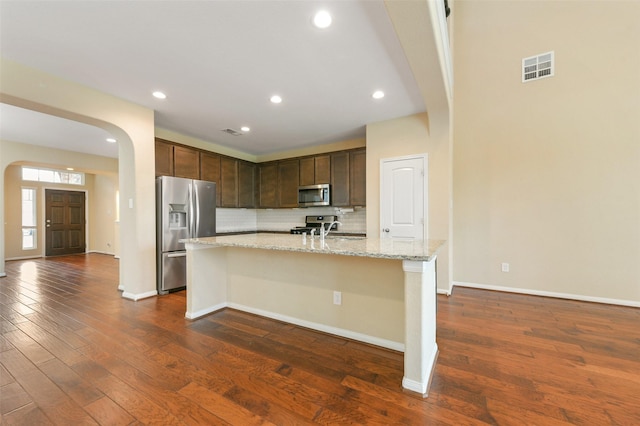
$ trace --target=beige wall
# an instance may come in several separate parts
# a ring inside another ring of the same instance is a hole
[[[45,247],[45,231],[44,226],[45,204],[44,197],[45,189],[57,189],[86,192],[86,219],[87,251],[95,251],[105,253],[114,254],[115,210],[115,192],[117,188],[117,176],[113,171],[110,176],[85,173],[85,185],[69,185],[41,182],[21,181],[21,165],[13,165],[5,168],[5,195],[4,199],[5,215],[5,250],[7,259],[44,256]],[[37,247],[33,250],[22,250],[21,221],[21,189],[23,188],[36,188],[37,216]],[[68,153],[77,156],[82,156],[77,153]],[[116,166],[118,161],[113,160]]]
[[[468,284],[573,296],[589,300],[624,301],[640,306],[640,1],[519,1],[515,2],[455,0],[454,191],[454,281]],[[555,77],[522,84],[520,72],[521,58],[555,50]],[[509,273],[500,272],[502,261],[511,264]]]
[[[155,209],[154,118],[153,111],[112,96],[22,65],[3,59],[0,62],[0,101],[9,104],[93,125],[109,131],[118,141],[119,159],[118,175],[120,201],[120,228],[121,238],[120,286],[124,297],[136,300],[156,294],[155,245]],[[4,142],[0,149],[0,199],[4,199],[4,168],[16,161],[32,161],[33,159],[13,155],[10,149],[5,149]],[[4,275],[4,226],[0,230],[1,243],[0,247],[0,276]],[[4,209],[0,209],[0,222],[4,224]]]
[[[110,254],[119,255],[117,250],[116,223],[117,214],[116,197],[118,189],[117,175],[91,175],[94,181],[93,188],[93,193],[89,199],[89,251],[93,251]]]
[[[428,154],[428,238],[433,239],[449,240],[450,170],[450,157],[448,133],[444,133],[434,136],[433,127],[426,113],[415,115],[367,125],[367,237],[380,237],[380,163],[382,159],[417,154]],[[443,291],[449,291],[450,285],[449,262],[450,264],[449,247],[448,243],[438,251],[438,288]]]
[[[116,159],[36,146],[27,144],[1,141],[3,155],[20,160],[6,166],[4,174],[4,201],[3,205],[5,220],[5,255],[7,259],[39,256],[44,255],[44,188],[53,188],[86,192],[87,208],[87,250],[114,254],[115,224],[115,195],[118,183],[118,163]],[[85,185],[81,186],[34,182],[22,182],[21,177],[21,163],[48,168],[58,168],[62,170],[70,166],[85,173]],[[36,188],[38,207],[37,250],[21,250],[21,187]]]
[[[228,302],[251,308],[359,334],[382,340],[373,342],[386,346],[385,341],[393,348],[400,349],[404,343],[404,276],[402,261],[310,253],[273,252],[268,250],[234,249],[226,251]],[[333,291],[342,291],[342,305],[333,305]],[[274,256],[277,256],[278,267],[274,269]],[[251,267],[246,267],[249,258]]]

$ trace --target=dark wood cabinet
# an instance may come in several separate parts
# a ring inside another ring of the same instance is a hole
[[[366,206],[366,150],[359,150],[357,151],[353,151],[349,153],[349,172],[350,206]]]
[[[217,205],[221,207],[264,208],[293,208],[298,206],[298,186],[331,183],[332,206],[366,206],[366,152],[364,148],[275,161],[258,164],[156,138],[155,143],[155,176],[172,176],[212,181],[217,183]]]
[[[307,157],[299,159],[299,185],[303,186],[307,185],[311,185],[315,184],[315,157]]]
[[[315,184],[325,184],[330,183],[331,177],[331,155],[321,155],[314,157],[315,173]]]
[[[174,145],[160,140],[156,139],[155,144],[155,176],[173,176],[174,172]]]
[[[238,161],[238,207],[245,208],[254,208],[256,204],[256,164],[244,161]]]
[[[331,154],[331,206],[350,206],[349,163],[349,152],[339,152]]]
[[[330,183],[330,155],[320,155],[318,156],[301,158],[299,161],[300,172],[299,185],[304,186],[304,185],[325,184]]]
[[[216,182],[216,205],[220,207],[221,203],[221,156],[216,154],[211,153],[201,152],[200,155],[200,175],[202,180]]]
[[[221,191],[221,198],[220,207],[238,207],[238,160],[226,157],[221,157],[221,169],[220,188],[217,190]]]
[[[200,179],[200,158],[198,150],[180,146],[174,146],[174,176],[193,179]]]
[[[259,165],[259,194],[258,207],[263,208],[274,208],[278,207],[277,198],[278,174],[278,164],[274,162],[272,163],[264,163]]]
[[[278,162],[278,206],[282,208],[287,207],[298,207],[299,166],[299,159],[287,160]]]

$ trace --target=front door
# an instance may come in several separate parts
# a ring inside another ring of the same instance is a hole
[[[426,192],[427,184],[427,158],[425,154],[408,157],[384,159],[381,162],[381,205],[380,212],[381,238],[414,239],[423,239],[427,238],[425,227],[427,208],[426,204],[427,196]]]
[[[77,191],[67,191],[61,190],[45,189],[45,255],[50,256],[83,253],[86,251],[85,221],[85,193]]]

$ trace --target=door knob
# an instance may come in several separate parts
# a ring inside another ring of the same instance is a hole
[[[50,227],[51,225],[50,224],[46,224],[46,227]]]
[[[383,231],[388,233],[389,231],[390,233],[390,229],[388,228],[384,228]]]
[[[46,222],[49,223],[51,222],[51,219],[47,219]]]

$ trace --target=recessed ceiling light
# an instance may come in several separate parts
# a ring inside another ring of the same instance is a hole
[[[117,142],[116,139],[112,138],[107,138],[106,141],[110,143],[115,143]]]
[[[166,99],[166,94],[160,91],[154,91],[153,94],[153,96],[159,99]]]
[[[383,91],[378,91],[380,90],[373,92],[372,97],[375,99],[382,99],[385,95]]]
[[[244,132],[248,132],[250,131],[250,127],[246,126],[244,126],[239,129]]]
[[[332,18],[330,14],[326,11],[323,10],[316,13],[313,18],[313,23],[317,28],[324,29],[330,26],[332,22]]]
[[[282,102],[282,98],[278,95],[273,95],[270,99],[271,102],[277,104],[281,103]]]
[[[74,171],[74,168],[70,167],[67,167],[66,170],[70,171]]]

